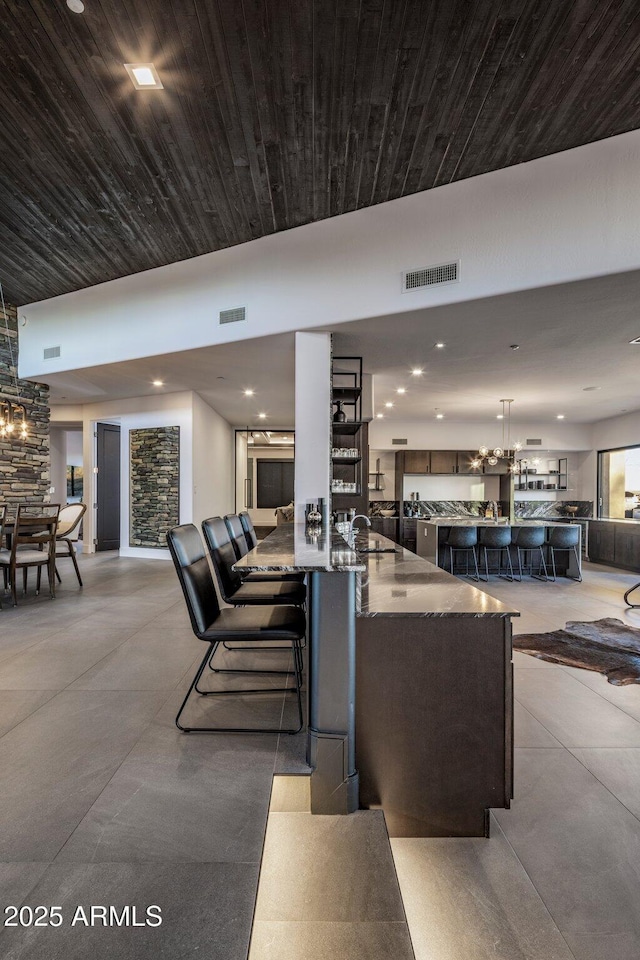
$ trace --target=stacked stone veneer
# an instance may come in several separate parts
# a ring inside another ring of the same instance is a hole
[[[130,547],[166,548],[166,532],[179,523],[179,461],[180,443],[178,426],[135,429],[130,431]]]
[[[25,441],[17,437],[0,439],[0,503],[7,503],[11,515],[18,503],[38,503],[49,502],[50,472],[50,415],[48,386],[18,379],[18,397],[16,391],[15,377],[18,357],[17,313],[15,307],[7,305],[6,310],[9,323],[9,340],[7,336],[4,319],[0,309],[0,395],[15,398],[26,406],[29,429],[29,436]]]

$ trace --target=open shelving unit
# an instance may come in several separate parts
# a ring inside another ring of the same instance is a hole
[[[333,510],[347,510],[353,508],[359,513],[368,513],[368,423],[361,421],[362,357],[342,357],[334,356],[332,362],[332,418],[337,410],[342,409],[348,418],[342,422],[332,421],[331,489]],[[357,453],[339,454],[340,450],[357,450]],[[344,490],[339,489],[341,482],[349,488]]]
[[[515,476],[515,491],[545,492],[566,491],[568,487],[568,479],[567,458],[559,458],[556,462],[559,468],[555,469],[550,467],[545,471],[535,467],[525,466]],[[529,484],[541,480],[551,478],[558,479],[555,485],[546,484],[541,487],[530,487]]]

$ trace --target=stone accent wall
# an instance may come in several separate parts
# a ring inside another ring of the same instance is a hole
[[[130,547],[166,548],[166,532],[179,523],[179,455],[180,451],[179,426],[134,429],[130,431]]]
[[[18,398],[26,407],[29,426],[29,434],[27,440],[0,438],[0,503],[9,503],[9,514],[14,513],[17,503],[41,503],[50,501],[49,489],[50,485],[49,390],[48,386],[18,379]],[[16,397],[15,375],[17,371],[11,362],[11,349],[16,367],[18,359],[17,308],[7,304],[11,348],[7,338],[4,319],[0,308],[0,394],[12,398]]]

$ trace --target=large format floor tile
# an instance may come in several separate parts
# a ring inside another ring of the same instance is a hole
[[[573,755],[619,800],[640,820],[640,749],[576,749],[572,750]]]
[[[578,935],[569,933],[565,935],[568,944],[578,960],[636,960],[640,955],[640,936],[632,932],[625,932],[617,934],[586,934]]]
[[[361,811],[348,816],[314,816],[304,813],[270,813],[265,844],[255,920],[274,921],[404,921],[404,914],[382,812]]]
[[[408,922],[417,960],[534,960],[572,960],[572,955],[531,881],[498,826],[493,823],[491,839],[392,839],[391,843]]]
[[[256,921],[253,928],[249,960],[413,960],[413,953],[406,922],[361,922],[355,923],[317,922]]]
[[[54,697],[58,691],[42,689],[30,690],[2,690],[0,685],[0,737],[4,736],[7,732]]]
[[[613,705],[563,670],[515,670],[515,698],[558,740],[567,747],[640,747],[640,723]]]
[[[564,750],[516,750],[516,796],[511,810],[494,810],[494,815],[562,933],[619,933],[625,930],[640,934],[640,822],[574,757]]]
[[[0,860],[46,861],[53,858],[108,782],[160,707],[165,695],[149,693],[67,691],[59,694],[0,739]]]
[[[155,863],[151,865],[109,864],[54,864],[26,898],[28,905],[52,904],[61,905],[64,922],[59,928],[4,929],[0,936],[0,953],[5,960],[156,960],[160,957],[181,960],[205,957],[209,960],[245,960],[249,942],[252,908],[258,869],[256,864],[195,864]],[[138,920],[146,918],[146,908],[154,904],[161,908],[162,922],[160,926],[70,926],[78,904],[88,911],[91,905],[114,906],[121,915],[123,906],[136,907]]]

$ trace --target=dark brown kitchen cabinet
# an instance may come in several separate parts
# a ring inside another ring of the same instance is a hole
[[[445,450],[443,451],[431,451],[431,473],[436,474],[447,474],[449,475],[457,473],[457,451],[453,450]]]
[[[628,523],[612,520],[602,520],[589,521],[589,561],[601,563],[636,571],[640,570],[640,524]]]
[[[591,521],[589,525],[589,559],[594,562],[607,563],[614,564],[614,557],[615,528],[612,522],[602,521]]]
[[[431,458],[435,455],[429,451],[407,450],[404,453],[404,473],[422,475],[433,472],[431,465]]]
[[[372,532],[377,533],[397,543],[399,542],[399,518],[375,517],[370,518]]]
[[[457,451],[457,472],[460,474],[467,474],[482,475],[482,466],[478,467],[472,467],[472,461],[478,457],[477,451]]]
[[[417,527],[417,520],[410,518],[401,518],[400,522],[401,526],[401,537],[400,541],[403,547],[415,553],[416,551]]]

